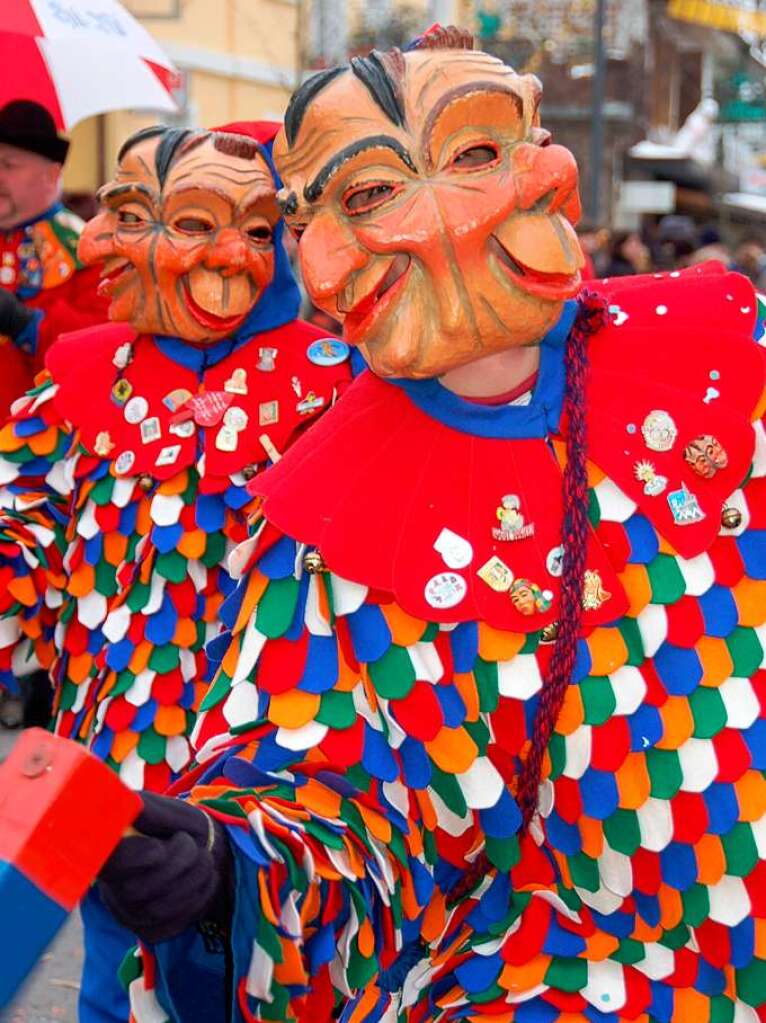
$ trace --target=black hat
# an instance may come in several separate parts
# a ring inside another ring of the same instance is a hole
[[[0,142],[27,151],[43,156],[54,162],[63,164],[66,158],[70,141],[58,135],[53,118],[48,110],[37,102],[21,99],[10,102],[0,109]]]

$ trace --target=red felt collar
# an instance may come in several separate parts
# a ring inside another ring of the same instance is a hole
[[[334,390],[349,379],[347,363],[331,367],[315,365],[306,357],[309,344],[326,334],[309,324],[295,321],[259,335],[201,374],[180,365],[163,354],[150,336],[136,336],[127,326],[113,323],[65,335],[50,349],[45,363],[59,387],[54,399],[58,413],[78,429],[80,442],[90,453],[109,459],[115,475],[147,474],[161,481],[196,463],[210,490],[227,486],[230,476],[249,466],[263,464],[275,449],[282,454],[295,434],[332,403]],[[237,431],[235,448],[218,443],[223,422],[196,426],[192,433],[185,436],[174,431],[180,391],[195,396],[217,392],[225,396],[246,428]],[[126,420],[127,403],[136,397],[146,403],[142,423]],[[126,381],[131,393],[127,400],[117,401],[112,391],[119,377]],[[131,362],[121,370],[115,363],[125,345],[131,345]],[[118,457],[132,451],[133,460],[127,472],[120,471],[131,460]],[[156,420],[149,431],[140,427],[149,420]],[[260,350],[271,350],[265,362]],[[231,383],[236,380],[244,382],[244,389]],[[260,367],[274,365],[271,371]]]
[[[525,632],[538,629],[557,618],[559,581],[553,553],[561,541],[561,470],[545,440],[481,438],[444,425],[416,407],[405,392],[365,372],[337,405],[276,467],[252,482],[252,491],[265,497],[264,515],[279,530],[320,549],[327,566],[342,577],[391,593],[407,613],[438,622],[483,620],[499,628]],[[721,505],[746,477],[755,449],[751,418],[765,387],[764,352],[751,340],[755,319],[755,295],[747,280],[712,265],[678,277],[624,279],[588,285],[608,298],[613,322],[591,340],[588,403],[589,458],[631,499],[679,554],[690,559],[708,548],[719,530]],[[591,533],[586,567],[602,582],[599,604],[584,612],[585,628],[615,619],[627,610],[627,600],[607,553]],[[479,572],[497,557],[519,578],[535,584],[540,602],[533,615],[521,615],[506,593],[493,590]],[[696,475],[683,458],[686,444],[705,435],[714,435],[725,449],[729,463],[708,480]],[[656,451],[647,447],[641,427],[652,411],[666,412],[678,432],[671,451]],[[705,516],[697,523],[678,525],[666,498],[685,486]],[[651,497],[635,474],[638,462],[649,462],[667,481],[663,492]],[[503,498],[514,496],[508,515],[509,528],[522,531],[513,541],[496,538]],[[458,594],[461,598],[451,606],[437,606]]]

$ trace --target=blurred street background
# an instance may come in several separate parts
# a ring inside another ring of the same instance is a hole
[[[379,46],[403,45],[435,21],[469,27],[481,46],[521,70],[535,72],[545,85],[541,119],[557,141],[574,151],[581,168],[584,217],[581,234],[597,275],[673,268],[710,257],[723,258],[762,285],[766,260],[766,4],[761,0],[354,0],[182,0],[125,0],[124,5],[156,40],[179,71],[173,91],[178,113],[121,110],[86,119],[75,126],[65,180],[69,205],[86,217],[94,209],[94,192],[107,175],[121,141],[134,129],[158,120],[209,126],[232,120],[281,117],[292,89],[310,72]]]

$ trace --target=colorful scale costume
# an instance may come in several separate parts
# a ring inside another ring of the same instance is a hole
[[[67,336],[51,349],[46,373],[0,434],[4,513],[2,542],[3,681],[11,685],[31,655],[52,672],[57,692],[57,732],[86,741],[131,787],[162,790],[189,761],[188,737],[207,677],[204,644],[220,630],[218,611],[232,585],[225,563],[232,546],[245,538],[252,500],[244,488],[247,480],[329,403],[346,368],[319,366],[308,360],[307,348],[324,335],[311,325],[294,321],[261,334],[216,362],[204,353],[186,352],[186,365],[173,360],[183,344],[136,335],[125,325],[103,326]],[[215,443],[232,408],[252,424],[232,450],[221,450]],[[183,420],[183,402],[199,393],[202,402]],[[115,386],[133,395],[116,403]],[[141,422],[130,423],[131,407],[142,413]],[[268,350],[267,364],[258,352]]]
[[[234,1020],[326,1020],[340,1000],[343,1021],[566,1023],[750,1023],[766,1019],[766,548],[764,366],[755,296],[746,280],[712,266],[682,274],[599,284],[612,321],[590,339],[587,394],[589,534],[577,663],[546,754],[537,812],[522,839],[515,787],[555,640],[561,566],[564,353],[574,302],[544,342],[539,376],[529,406],[489,408],[458,399],[432,381],[387,383],[365,372],[304,442],[250,487],[264,498],[263,523],[234,556],[242,581],[221,612],[232,633],[212,645],[220,666],[195,734],[200,766],[182,785],[191,799],[226,824],[238,870],[232,932]],[[136,1019],[191,1021],[199,998],[223,998],[224,948],[215,935],[187,932],[144,953],[144,974],[131,982]],[[488,857],[487,873],[466,890],[459,883],[483,847]]]
[[[335,399],[336,384],[347,378],[346,347],[296,319],[300,297],[283,246],[270,146],[278,125],[265,122],[233,125],[216,132],[150,128],[130,138],[120,152],[115,177],[101,192],[102,211],[88,224],[80,240],[80,258],[103,273],[100,295],[109,297],[112,323],[63,335],[46,355],[46,371],[30,394],[15,403],[13,417],[0,434],[2,514],[0,682],[8,686],[37,663],[50,670],[56,693],[56,731],[84,741],[132,787],[163,790],[190,759],[188,739],[207,676],[204,644],[221,629],[217,610],[232,586],[225,562],[232,547],[246,536],[252,501],[244,485]],[[191,207],[187,181],[196,181]]]

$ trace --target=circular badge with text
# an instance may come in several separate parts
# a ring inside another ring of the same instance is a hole
[[[439,609],[449,609],[460,603],[465,597],[467,590],[467,583],[461,575],[453,572],[445,572],[432,576],[425,587],[425,598],[429,606]]]

